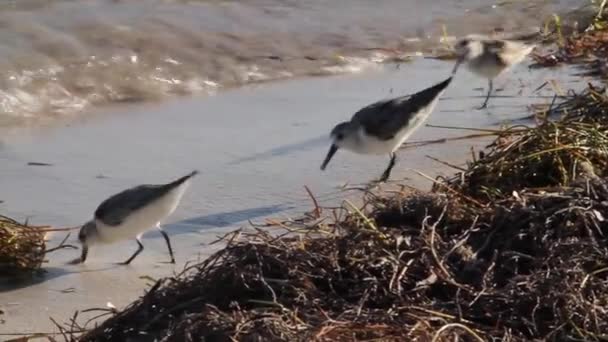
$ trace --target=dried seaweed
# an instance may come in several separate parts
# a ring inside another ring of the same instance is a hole
[[[56,246],[51,248],[47,248],[47,242],[46,238],[48,233],[59,232],[68,232],[76,229],[76,227],[64,228],[53,228],[49,226],[33,226],[26,223],[20,223],[8,217],[0,215],[0,277],[5,280],[23,280],[42,271],[42,266],[46,260],[45,258],[48,254],[61,249],[77,249],[76,246],[66,243],[71,233],[68,233]]]
[[[365,193],[360,208],[347,201],[339,208],[322,208],[308,189],[315,209],[303,219],[283,222],[272,221],[268,225],[229,234],[220,241],[227,246],[204,261],[186,267],[181,274],[157,281],[142,297],[93,328],[74,323],[85,318],[74,317],[62,331],[65,341],[432,341],[608,341],[608,218],[608,102],[604,90],[591,87],[581,94],[569,94],[563,102],[548,109],[543,121],[536,127],[515,126],[497,133],[497,139],[458,176],[439,182],[432,192]]]
[[[43,263],[46,247],[45,234],[36,227],[32,227],[21,224],[5,216],[0,216],[0,273],[4,276],[11,276],[28,273],[39,269]]]
[[[558,117],[557,121],[546,119],[536,127],[514,126],[507,128],[500,133],[498,138],[481,153],[479,158],[469,163],[467,170],[460,173],[444,182],[451,188],[478,199],[488,201],[507,196],[518,189],[567,186],[581,175],[604,177],[608,169],[608,99],[605,94],[605,89],[597,89],[591,86],[581,94],[571,94],[566,97],[565,101],[544,113],[545,118]]]
[[[561,19],[555,15],[554,32],[545,37],[545,41],[551,41],[557,43],[553,51],[541,54],[537,53],[532,55],[535,61],[532,67],[551,67],[563,64],[572,64],[577,65],[585,70],[581,75],[598,77],[604,79],[608,77],[608,66],[605,64],[608,57],[608,21],[605,15],[604,10],[605,1],[603,1],[598,11],[591,16],[587,15],[584,19],[580,18],[582,22],[588,22],[588,24],[579,28],[578,30],[569,30],[567,36],[561,29]]]
[[[97,341],[341,341],[365,340],[386,341],[526,341],[535,339],[551,341],[600,341],[608,339],[608,156],[608,103],[603,90],[591,87],[581,94],[570,94],[565,101],[549,109],[555,120],[546,119],[536,127],[511,127],[503,130],[489,147],[460,174],[439,184],[432,192],[365,193],[361,208],[347,201],[339,209],[321,208],[309,190],[314,210],[302,220],[279,222],[227,235],[220,241],[227,246],[206,260],[186,267],[181,274],[158,281],[145,295],[94,328],[76,325],[76,316],[64,331],[64,340]],[[331,213],[332,221],[320,213]]]
[[[232,341],[342,341],[365,340],[396,341],[451,341],[456,336],[465,341],[500,339],[504,341],[522,341],[536,338],[553,341],[574,340],[600,340],[608,335],[608,249],[606,243],[608,228],[605,220],[608,192],[605,179],[578,179],[570,186],[553,193],[523,190],[517,195],[496,202],[490,207],[474,206],[456,196],[438,193],[412,193],[382,198],[368,193],[366,204],[356,210],[346,204],[336,216],[343,218],[332,224],[319,224],[302,221],[281,223],[291,234],[282,238],[260,228],[250,233],[240,232],[225,237],[228,246],[203,262],[190,266],[180,275],[158,281],[142,298],[81,337],[79,341]]]

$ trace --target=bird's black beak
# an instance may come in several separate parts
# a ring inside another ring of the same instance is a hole
[[[333,143],[330,147],[330,148],[326,157],[321,166],[321,170],[325,170],[326,167],[329,162],[338,149],[338,146],[334,144]]]
[[[82,250],[81,257],[79,258],[77,258],[71,261],[70,264],[77,264],[84,263],[87,257],[88,251],[88,246],[85,244],[82,245]]]
[[[83,244],[82,248],[81,259],[81,263],[84,263],[87,257],[88,253],[88,245],[84,244]]]
[[[452,71],[452,75],[456,75],[455,74],[457,70],[464,60],[464,56],[458,56],[457,60]]]

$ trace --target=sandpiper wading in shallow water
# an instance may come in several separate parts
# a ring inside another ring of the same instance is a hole
[[[390,173],[396,162],[396,156],[395,152],[416,129],[426,120],[435,107],[439,97],[450,83],[453,77],[449,77],[444,81],[410,96],[404,96],[392,99],[379,101],[361,109],[353,115],[350,121],[343,122],[335,126],[331,133],[332,144],[326,157],[321,166],[321,170],[325,169],[330,160],[339,148],[343,148],[359,154],[389,154],[390,160],[387,168],[378,181],[384,182],[389,178]]]
[[[482,37],[469,36],[457,42],[455,48],[457,56],[457,60],[452,72],[454,75],[461,63],[465,63],[470,71],[475,74],[488,80],[488,90],[486,98],[480,109],[486,108],[491,93],[493,89],[493,79],[514,65],[519,63],[534,49],[535,45],[528,45],[520,42],[505,40],[486,39]]]
[[[138,248],[134,254],[122,264],[127,265],[144,249],[140,239],[145,232],[153,228],[159,229],[166,242],[171,259],[171,263],[175,263],[173,252],[168,235],[162,230],[160,223],[175,211],[188,185],[190,178],[197,174],[197,170],[170,183],[159,185],[142,185],[131,188],[114,195],[102,202],[96,210],[93,219],[82,226],[78,237],[82,245],[82,252],[81,257],[73,261],[73,264],[85,262],[90,245],[98,243],[111,243],[122,240],[134,238],[138,244]]]

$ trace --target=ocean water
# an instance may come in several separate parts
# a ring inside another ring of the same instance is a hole
[[[0,127],[19,125],[78,114],[91,107],[113,103],[156,101],[177,95],[212,94],[220,90],[255,82],[264,82],[298,76],[324,75],[358,71],[395,57],[407,54],[430,53],[441,47],[440,42],[445,30],[451,37],[473,32],[480,33],[534,31],[541,25],[541,17],[581,4],[574,0],[491,1],[485,0],[247,0],[172,0],[13,0],[0,2]]]
[[[201,172],[165,226],[176,252],[177,265],[166,265],[166,246],[158,232],[144,235],[145,250],[129,268],[111,264],[129,256],[135,247],[133,240],[96,248],[85,265],[65,265],[80,253],[76,250],[62,250],[48,256],[44,275],[30,283],[0,284],[0,333],[54,332],[57,328],[48,317],[66,323],[75,311],[112,304],[121,309],[148,288],[149,279],[172,275],[187,263],[204,258],[222,246],[209,244],[230,230],[273,218],[299,217],[313,206],[303,186],[309,187],[321,205],[336,206],[345,198],[359,198],[360,193],[343,191],[342,186],[360,184],[378,177],[387,164],[387,156],[363,156],[340,151],[325,172],[318,169],[328,147],[330,129],[362,107],[380,99],[412,93],[446,78],[453,66],[449,62],[421,59],[399,66],[381,63],[399,54],[431,53],[439,48],[443,24],[449,34],[534,31],[544,15],[576,5],[581,1],[515,1],[498,3],[478,0],[249,0],[245,1],[81,0],[20,0],[0,2],[0,133],[0,212],[21,221],[57,227],[78,226],[90,218],[98,204],[111,194],[137,184],[164,182],[197,168]],[[528,69],[526,61],[496,81],[496,94],[486,112],[473,109],[483,102],[485,81],[467,72],[460,72],[439,102],[427,124],[439,126],[495,127],[505,121],[528,117],[527,105],[551,102],[552,88],[540,86],[552,80],[565,89],[586,85],[586,80],[571,76],[571,68]],[[424,190],[431,184],[416,169],[432,177],[453,175],[454,170],[427,157],[462,166],[472,146],[478,151],[488,140],[463,140],[400,151],[392,179]],[[423,126],[409,141],[418,141],[460,136],[470,132]],[[42,121],[74,116],[81,119],[47,127],[36,127]],[[64,232],[50,235],[49,247],[55,247],[64,236]],[[203,96],[155,103],[181,94]],[[296,81],[268,82],[300,76]],[[253,82],[269,83],[233,89]],[[73,231],[68,242],[78,244]],[[346,73],[336,77],[307,77]],[[220,91],[222,96],[204,96]],[[49,164],[36,167],[32,162]]]

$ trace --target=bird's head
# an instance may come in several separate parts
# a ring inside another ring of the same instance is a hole
[[[97,226],[94,220],[91,220],[84,224],[81,228],[78,235],[78,238],[81,244],[89,244],[95,241],[98,236],[98,233]]]
[[[336,152],[340,148],[353,149],[357,142],[357,126],[352,123],[353,122],[348,121],[337,124],[330,133],[330,137],[332,141],[330,148],[326,157],[321,166],[321,170],[324,170],[331,159]]]
[[[80,263],[84,263],[87,257],[89,245],[90,245],[96,241],[98,237],[98,232],[96,222],[92,220],[83,225],[80,230],[78,235],[78,239],[82,246],[82,252],[81,257],[76,259],[71,262],[73,264]]]
[[[451,74],[455,74],[460,64],[468,60],[475,58],[483,53],[483,45],[481,40],[470,37],[465,38],[461,39],[456,43],[454,47],[457,60],[453,70]]]

